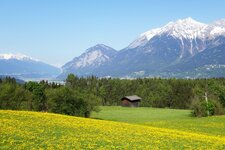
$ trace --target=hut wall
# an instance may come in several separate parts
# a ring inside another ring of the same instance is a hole
[[[139,105],[139,101],[135,101],[131,102],[128,100],[124,99],[123,101],[122,99],[122,106],[127,107],[138,107]]]
[[[139,105],[139,101],[135,101],[130,103],[131,105],[131,107],[138,107]]]
[[[129,101],[125,99],[126,100],[122,100],[122,106],[126,107],[130,107],[131,103],[130,105],[130,101]]]

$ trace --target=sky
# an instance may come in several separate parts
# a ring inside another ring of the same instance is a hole
[[[120,50],[126,47],[142,33],[154,28],[163,26],[169,22],[184,18],[191,17],[196,20],[205,23],[209,23],[220,19],[225,18],[225,13],[224,9],[225,5],[225,0],[0,0],[0,53],[7,53],[24,54],[56,66],[60,66],[83,53],[88,48],[97,44],[105,44],[117,50]]]

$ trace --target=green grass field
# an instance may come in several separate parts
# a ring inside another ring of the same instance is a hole
[[[221,136],[225,137],[225,116],[221,116],[205,117],[200,118],[192,117],[191,115],[191,111],[189,110],[168,109],[150,108],[145,107],[133,108],[128,108],[117,106],[103,106],[105,107],[101,107],[101,111],[97,113],[96,112],[92,113],[92,118],[122,122],[126,122],[128,123],[145,125],[150,126],[163,128],[174,129],[182,131],[201,133],[203,134]]]

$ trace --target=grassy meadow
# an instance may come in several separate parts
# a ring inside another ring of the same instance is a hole
[[[156,108],[141,107],[137,108],[128,108],[117,106],[103,106],[105,107],[101,107],[101,111],[97,113],[96,112],[92,113],[92,118],[107,120],[137,124],[163,128],[174,129],[182,131],[192,132],[210,135],[213,135],[225,137],[225,116],[217,116],[203,117],[199,118],[191,116],[191,111],[189,110],[174,109]]]
[[[225,127],[225,116],[202,118],[196,118],[190,117],[190,111],[186,110],[159,109],[153,108],[134,108],[112,107],[101,107],[101,111],[97,113],[92,113],[92,119],[40,112],[20,111],[0,110],[0,149],[225,149],[225,136],[223,135]]]

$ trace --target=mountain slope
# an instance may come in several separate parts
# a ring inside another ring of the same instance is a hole
[[[224,77],[225,75],[225,44],[223,44],[216,47],[211,48],[207,49],[200,53],[185,61],[173,66],[167,68],[166,71],[168,74],[171,73],[173,74],[170,74],[174,77],[189,77],[193,78],[204,77]],[[225,37],[223,37],[224,39],[225,41]]]
[[[21,55],[5,54],[0,54],[0,75],[4,75],[17,77],[18,78],[51,78],[56,76],[60,73],[60,69],[42,62],[34,59],[25,55]]]
[[[102,44],[98,44],[86,50],[86,52],[81,55],[82,56],[76,57],[71,61],[67,63],[62,67],[63,71],[63,73],[58,77],[61,78],[65,78],[67,74],[72,73],[82,76],[82,75],[86,76],[94,74],[93,73],[93,72],[106,63],[112,60],[113,58],[117,53],[117,51],[112,48]]]

